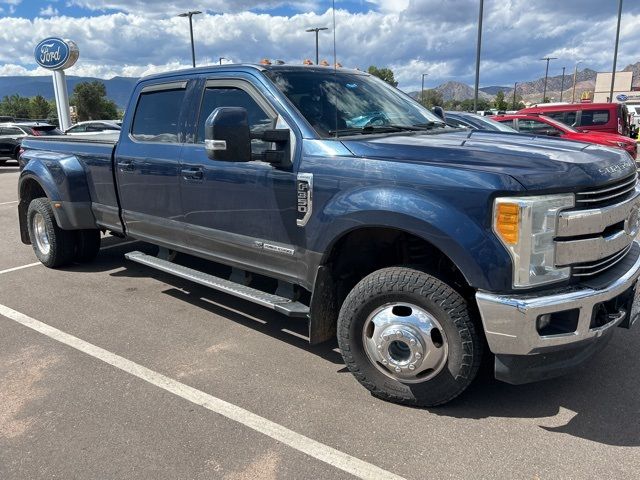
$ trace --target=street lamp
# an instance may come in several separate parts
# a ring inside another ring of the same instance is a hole
[[[329,30],[328,29],[327,27],[317,27],[313,28],[310,28],[305,31],[308,32],[315,32],[315,36],[316,56],[316,65],[320,64],[319,63],[319,56],[318,37],[319,31]]]
[[[219,65],[222,65],[222,60],[229,60],[225,57],[219,57]]]
[[[572,97],[572,103],[575,103],[575,95],[577,76],[577,69],[579,64],[583,62],[583,60],[580,60],[576,62],[574,70],[573,86]]]
[[[516,95],[518,82],[514,82],[513,99],[513,110],[516,110]]]
[[[614,86],[616,70],[617,57],[619,40],[622,6],[623,0],[619,0],[618,8],[617,27],[616,33],[614,54],[612,74],[610,91],[609,102],[613,102],[613,98]]]
[[[194,42],[193,33],[192,18],[194,15],[201,14],[201,11],[189,11],[177,15],[180,17],[188,17],[189,19],[190,37],[191,41],[192,61],[192,65],[195,69],[196,64],[195,61],[195,55]]]
[[[565,71],[566,67],[564,65],[562,68],[562,78],[560,96],[560,101],[561,103],[563,99],[563,95],[565,76]]]
[[[482,27],[483,14],[483,10],[484,0],[480,0],[479,7],[478,29],[477,40],[476,63],[475,81],[474,98],[474,113],[477,113],[477,109],[479,86],[480,63],[481,49]]]
[[[557,59],[557,57],[545,57],[539,60],[541,60],[546,61],[546,65],[545,76],[543,92],[543,98],[542,103],[545,103],[546,99],[546,95],[547,83],[548,75],[549,61],[552,60]]]
[[[423,73],[422,75],[421,100],[422,104],[424,105],[424,78],[430,74],[427,74]]]

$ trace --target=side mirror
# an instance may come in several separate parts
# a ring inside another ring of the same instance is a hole
[[[251,161],[251,137],[246,108],[234,107],[220,107],[215,109],[207,119],[205,123],[205,147],[208,157],[213,160],[236,162],[246,162]]]
[[[435,106],[433,109],[433,113],[444,121],[446,122],[446,117],[444,109],[440,106]]]

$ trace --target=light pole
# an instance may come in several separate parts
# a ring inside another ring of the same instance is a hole
[[[421,102],[424,106],[424,82],[425,76],[426,76],[430,75],[428,74],[423,73],[422,75],[422,79],[421,96]]]
[[[575,103],[575,95],[577,76],[577,69],[579,64],[582,63],[582,60],[580,60],[576,62],[574,70],[573,84],[572,97],[572,103]]]
[[[513,110],[516,110],[516,95],[518,82],[514,82],[513,100]]]
[[[227,58],[223,57],[219,57],[219,65],[222,65],[222,60],[228,60]]]
[[[564,85],[565,77],[565,71],[566,67],[564,65],[562,68],[562,78],[560,96],[560,102],[562,102],[563,96]]]
[[[623,0],[619,0],[618,8],[617,27],[616,33],[614,54],[612,74],[610,91],[609,102],[613,102],[613,98],[614,86],[616,70],[617,58],[619,39],[621,19],[622,6]]]
[[[557,57],[545,57],[540,60],[546,61],[545,79],[544,81],[543,96],[542,103],[545,103],[546,99],[546,95],[547,83],[548,75],[549,61],[555,59],[557,59]]]
[[[314,28],[310,28],[305,31],[308,32],[315,32],[315,36],[316,58],[316,65],[320,64],[319,63],[319,49],[318,45],[319,41],[319,31],[329,30],[328,29],[327,27],[316,27]]]
[[[479,86],[480,62],[481,50],[482,28],[483,12],[483,8],[484,0],[480,0],[479,5],[478,31],[477,38],[476,66],[475,78],[474,101],[474,113],[477,113],[477,109]]]
[[[196,64],[195,61],[195,55],[194,40],[193,33],[192,18],[194,15],[201,14],[201,11],[189,11],[177,15],[180,17],[189,17],[189,24],[191,44],[192,60],[192,65],[195,69]]]

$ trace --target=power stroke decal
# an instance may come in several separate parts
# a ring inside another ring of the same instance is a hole
[[[297,175],[296,187],[297,199],[297,226],[304,227],[307,223],[312,213],[313,203],[313,174],[301,173]]]

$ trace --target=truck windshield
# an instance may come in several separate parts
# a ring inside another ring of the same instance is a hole
[[[400,131],[416,131],[446,127],[441,119],[404,94],[374,76],[340,71],[336,73],[328,68],[326,72],[310,69],[309,71],[289,70],[267,70],[267,74],[281,92],[282,91],[318,133],[322,137],[354,135]]]

